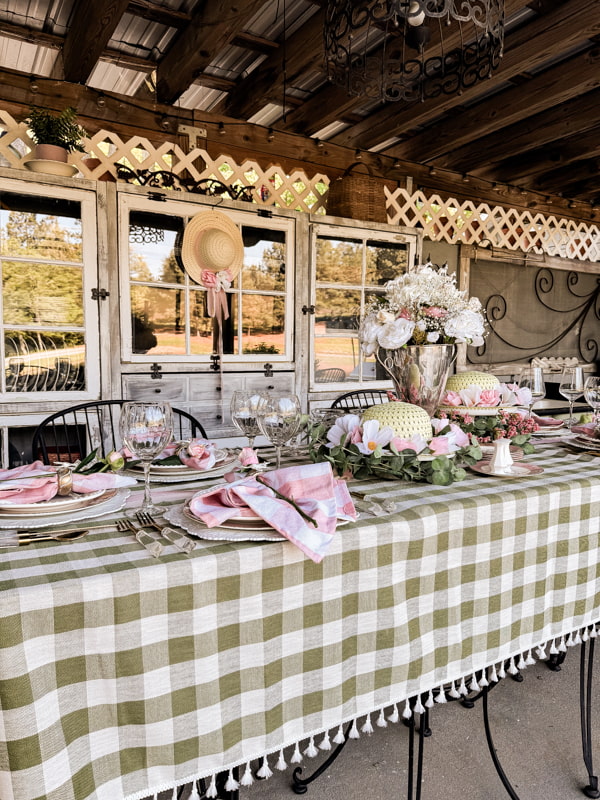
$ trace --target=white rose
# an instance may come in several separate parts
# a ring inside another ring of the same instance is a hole
[[[384,325],[379,332],[377,338],[379,345],[385,349],[396,349],[406,344],[413,334],[415,323],[404,318],[400,318]]]
[[[395,317],[391,312],[380,309],[376,315],[376,319],[378,323],[383,324],[394,321]]]
[[[432,331],[428,333],[426,338],[428,343],[436,343],[439,339],[440,335],[438,331]]]
[[[366,317],[361,324],[359,333],[361,345],[361,349],[363,353],[367,357],[375,353],[378,347],[377,338],[377,334],[381,329],[381,325],[378,324],[373,317]]]
[[[448,318],[444,323],[444,331],[447,337],[455,338],[457,342],[462,342],[468,340],[473,340],[478,337],[483,337],[484,325],[482,316],[476,312],[466,309],[455,314]]]

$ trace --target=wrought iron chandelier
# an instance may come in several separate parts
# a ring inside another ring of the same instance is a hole
[[[346,88],[349,94],[387,101],[415,101],[459,93],[492,74],[502,58],[504,33],[504,0],[327,0],[324,36],[326,66],[329,79]]]

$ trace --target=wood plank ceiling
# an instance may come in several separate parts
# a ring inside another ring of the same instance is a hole
[[[420,186],[466,192],[465,183],[478,198],[526,197],[528,206],[570,208],[572,216],[594,219],[600,195],[600,0],[505,0],[505,53],[499,69],[488,79],[453,96],[444,96],[414,104],[367,102],[326,81],[323,60],[324,0],[97,0],[92,4],[70,0],[14,0],[9,11],[0,10],[0,106],[25,113],[31,104],[58,105],[76,99],[89,129],[111,118],[120,124],[141,125],[141,113],[160,110],[163,132],[178,123],[208,124],[208,137],[224,130],[239,153],[297,162],[326,163],[340,171],[357,155],[393,177],[392,167],[414,176]],[[236,123],[257,123],[268,136]],[[104,93],[111,111],[96,100]]]

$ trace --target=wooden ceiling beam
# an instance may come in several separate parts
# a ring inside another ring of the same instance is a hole
[[[337,143],[367,149],[389,138],[394,132],[401,133],[405,130],[433,122],[446,112],[453,110],[452,124],[453,134],[460,128],[460,140],[450,141],[449,137],[438,138],[436,129],[436,135],[427,137],[432,147],[430,158],[434,158],[470,140],[478,126],[468,128],[453,123],[467,114],[478,119],[478,112],[473,111],[486,103],[485,110],[495,123],[495,128],[490,125],[488,133],[500,127],[505,111],[513,110],[496,94],[488,100],[482,99],[478,106],[473,106],[461,115],[454,116],[454,107],[487,95],[496,87],[500,87],[512,77],[545,63],[556,57],[556,41],[561,40],[561,50],[586,42],[593,33],[600,31],[600,2],[591,7],[588,0],[567,0],[555,10],[528,23],[521,32],[515,31],[507,38],[506,51],[499,68],[490,78],[464,90],[461,95],[433,98],[422,103],[400,108],[394,113],[391,104],[364,120],[362,124],[335,137]],[[555,80],[565,67],[561,63],[529,81],[527,91],[524,85],[504,92],[504,96],[511,92],[511,98],[517,95],[522,99],[530,93],[547,90],[544,76],[552,74]],[[422,153],[422,137],[393,146],[393,155],[412,159],[417,148]],[[444,134],[448,127],[444,119]],[[580,23],[585,18],[585,26]]]
[[[432,163],[437,167],[452,169],[483,177],[495,175],[498,163],[542,146],[551,145],[575,133],[583,133],[600,123],[600,89],[596,89],[561,104],[559,115],[557,109],[553,107],[473,141],[454,150],[436,158]]]
[[[85,83],[89,77],[127,8],[129,0],[95,0],[93,6],[80,2],[74,4],[63,49],[63,66],[65,80],[75,83]]]
[[[334,84],[327,83],[302,105],[300,109],[288,115],[286,122],[282,127],[286,130],[299,132],[311,135],[333,123],[342,120],[353,110],[373,101],[363,96],[349,95],[345,88]],[[426,53],[427,57],[441,55],[443,51],[441,46],[438,29],[434,26],[432,40],[428,46]],[[380,107],[383,111],[371,113],[367,118],[371,119],[379,113],[384,115],[393,116],[396,106],[407,107],[402,103],[390,103]],[[524,4],[523,0],[505,0],[505,14],[508,15],[523,8]],[[460,46],[460,34],[456,32],[452,35],[448,36],[444,43],[444,51],[450,48]],[[422,104],[415,103],[408,106],[413,113],[417,113]],[[389,136],[384,136],[381,140],[386,140]],[[361,122],[365,120],[364,115]]]
[[[261,107],[272,101],[282,101],[284,83],[291,84],[297,76],[308,70],[318,68],[322,61],[322,35],[325,13],[322,9],[316,9],[314,14],[287,40],[285,51],[286,61],[284,74],[282,49],[273,53],[264,61],[246,78],[239,81],[234,89],[213,109],[215,113],[220,113],[246,120]]]
[[[486,173],[485,177],[495,179],[501,174],[504,181],[531,185],[537,176],[554,169],[574,163],[582,159],[600,156],[600,124],[583,134],[577,133],[569,137],[558,141],[552,145],[544,145],[510,158],[496,165],[494,171]]]
[[[280,48],[280,44],[270,39],[246,32],[239,32],[233,39],[231,43],[236,46],[269,55]]]
[[[253,16],[269,0],[207,0],[193,16],[191,22],[173,41],[169,49],[157,66],[157,97],[160,103],[174,104],[194,81],[198,74],[202,72],[233,39],[242,31]]]
[[[180,29],[186,26],[191,20],[191,14],[173,9],[168,7],[162,6],[148,0],[129,0],[127,8],[127,13],[151,21],[156,22],[165,26]]]
[[[91,135],[105,128],[123,137],[142,136],[157,144],[175,141],[179,124],[206,128],[207,134],[204,146],[213,157],[225,154],[242,163],[245,159],[254,160],[265,170],[274,164],[281,164],[283,168],[296,167],[311,175],[321,172],[331,177],[341,174],[354,160],[354,151],[325,142],[319,143],[305,136],[279,131],[271,139],[266,128],[203,112],[151,103],[112,93],[103,93],[105,105],[99,108],[97,102],[100,92],[85,86],[59,81],[41,80],[35,102],[57,112],[69,104],[78,109],[78,119]],[[402,181],[410,175],[417,186],[446,198],[469,199],[523,209],[534,208],[542,213],[555,214],[577,220],[592,220],[591,207],[579,206],[576,213],[568,208],[568,201],[556,197],[547,202],[544,194],[526,191],[513,195],[505,183],[494,187],[490,182],[474,178],[466,185],[459,174],[444,170],[433,178],[427,166],[401,162],[379,154],[364,153],[363,162],[388,181]],[[23,119],[27,116],[32,100],[28,75],[9,70],[0,70],[0,107],[7,110],[15,119]]]
[[[600,168],[600,159],[596,157],[590,157],[565,166],[560,167],[537,176],[532,184],[541,191],[546,191],[556,194],[561,192],[565,195],[572,196],[573,186],[582,184],[591,179],[596,180],[596,188],[600,187],[598,176]],[[596,152],[600,155],[600,141]]]

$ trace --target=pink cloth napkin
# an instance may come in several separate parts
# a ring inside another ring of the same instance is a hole
[[[319,564],[333,539],[338,519],[356,520],[357,515],[345,482],[334,478],[330,463],[323,463],[289,467],[234,481],[228,485],[216,487],[212,492],[196,494],[190,502],[189,507],[192,514],[211,527],[222,525],[230,518],[236,516],[255,516],[263,519],[298,547],[312,560]],[[276,496],[274,492],[259,481],[264,482],[286,497],[292,499],[305,514],[316,521],[317,527],[303,518],[290,503]]]
[[[58,484],[54,467],[45,465],[40,461],[11,469],[0,469],[0,499],[6,503],[27,504],[46,501],[51,499],[58,493]],[[94,473],[86,475],[73,472],[73,492],[83,494],[111,488],[119,488],[136,484],[135,478],[130,478],[114,473]],[[6,480],[11,480],[11,484],[2,484]]]
[[[594,437],[594,432],[596,427],[595,423],[587,423],[582,425],[576,425],[572,426],[571,431],[577,434],[581,434],[590,437]]]
[[[551,417],[547,417],[539,416],[533,413],[532,412],[532,417],[537,424],[541,427],[554,428],[559,428],[564,426],[564,420]]]
[[[181,442],[172,442],[160,453],[156,460],[165,459],[177,454],[181,463],[190,468],[197,470],[207,470],[212,468],[216,462],[216,447],[215,443],[203,438],[197,438],[191,440],[186,448],[181,448]],[[135,460],[135,456],[125,447],[120,451],[126,459]]]

